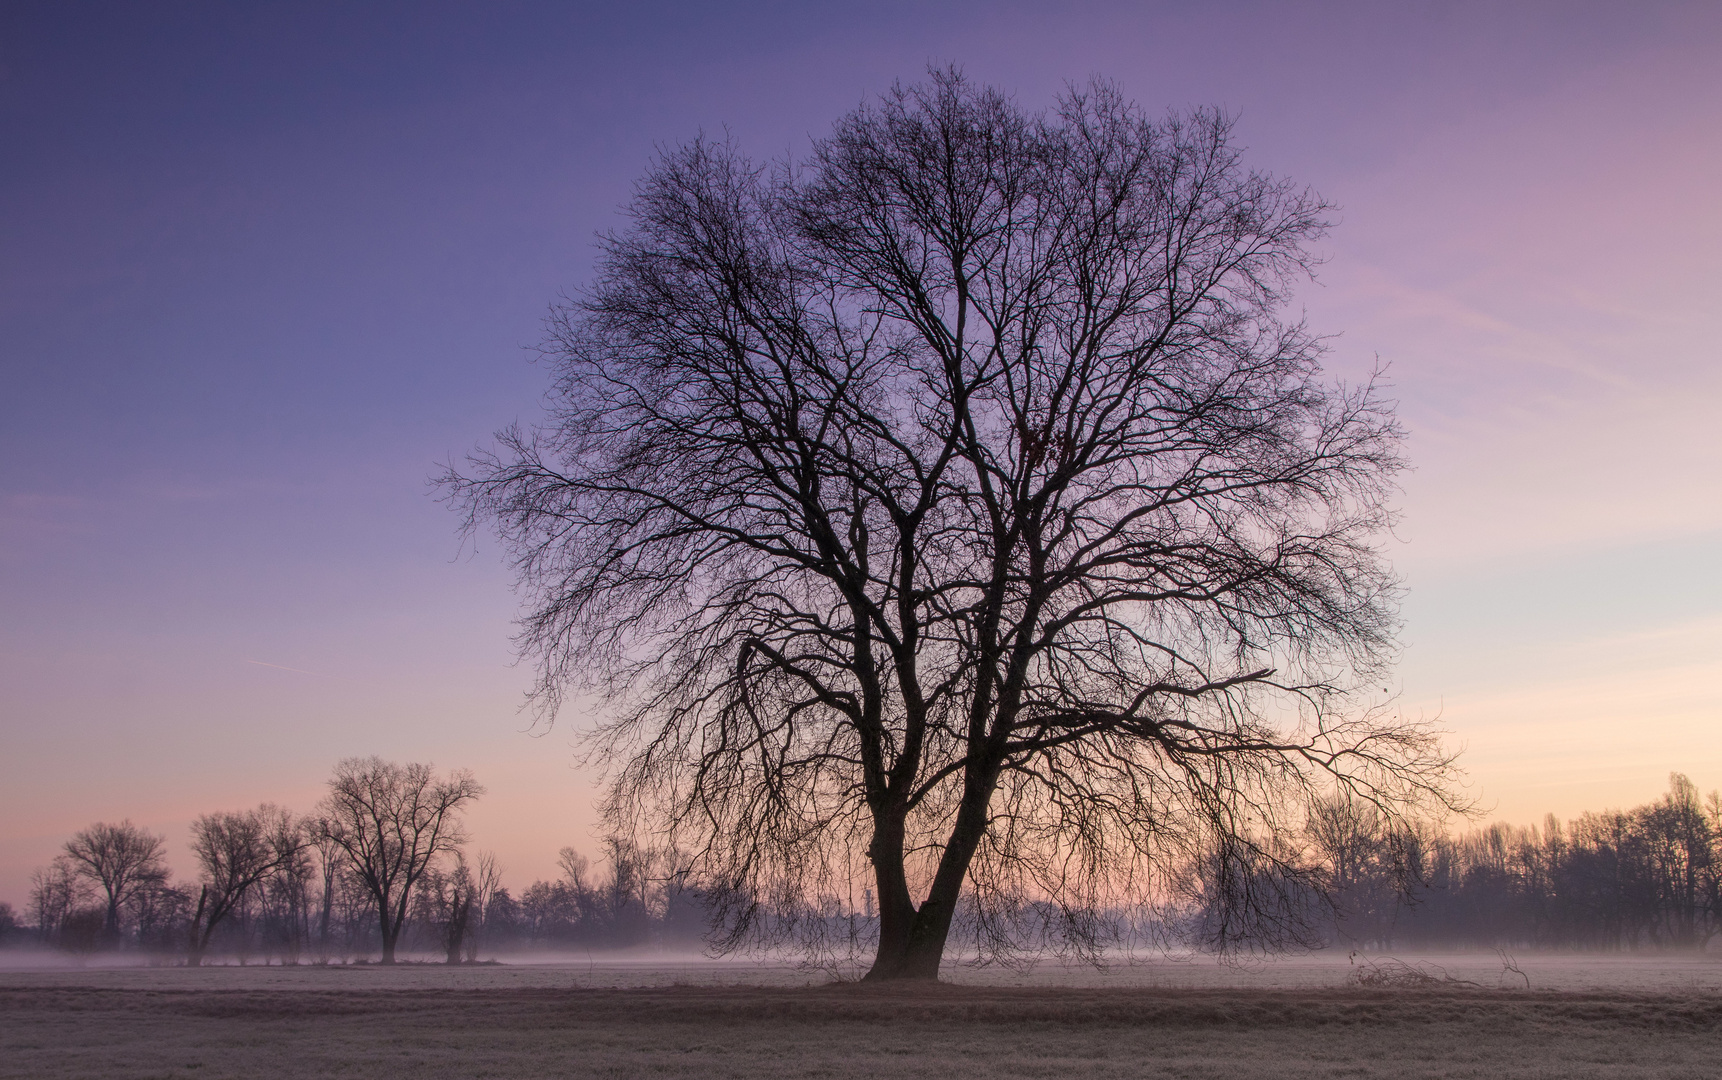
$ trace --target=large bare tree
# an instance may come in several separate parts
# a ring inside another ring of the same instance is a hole
[[[373,901],[379,920],[383,964],[395,963],[396,946],[410,908],[414,886],[439,857],[454,852],[467,839],[459,817],[462,809],[485,792],[468,771],[458,770],[439,780],[429,764],[399,764],[372,757],[346,759],[338,764],[316,818],[315,832],[341,851]]]
[[[212,813],[200,816],[192,825],[192,847],[204,876],[191,922],[188,966],[198,966],[217,927],[243,903],[253,890],[298,861],[309,842],[303,825],[286,810],[268,803],[249,811]]]
[[[511,555],[526,602],[518,646],[539,664],[535,700],[550,717],[573,689],[606,703],[593,747],[615,770],[608,806],[614,824],[650,824],[725,907],[728,944],[782,922],[761,919],[871,880],[880,916],[871,978],[935,977],[961,903],[981,949],[1008,947],[1011,903],[1052,902],[1061,937],[1091,950],[1101,942],[1095,915],[1133,899],[1169,897],[1193,866],[1224,900],[1213,933],[1229,945],[1280,925],[1247,882],[1298,874],[1303,797],[1343,788],[1393,813],[1449,797],[1452,763],[1430,730],[1368,704],[1395,646],[1395,580],[1373,546],[1388,523],[1400,432],[1377,388],[1324,382],[1317,339],[1281,313],[1331,209],[1303,187],[1245,168],[1217,112],[1147,116],[1104,83],[1071,92],[1043,116],[945,70],[845,116],[799,166],[756,167],[730,145],[703,140],[666,152],[638,184],[628,229],[605,238],[595,285],[556,311],[547,350],[557,375],[548,424],[510,431],[444,480],[472,527],[495,526]]]
[[[64,853],[79,874],[102,889],[106,902],[104,933],[111,940],[119,935],[121,908],[142,892],[165,881],[168,871],[163,860],[165,840],[131,823],[129,819],[117,824],[98,823],[74,835],[64,846]]]

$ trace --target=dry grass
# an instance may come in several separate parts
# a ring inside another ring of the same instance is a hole
[[[97,986],[0,989],[0,1077],[222,1078],[227,1077],[940,1077],[1331,1077],[1695,1077],[1716,1075],[1722,1043],[1722,997],[1713,993],[1527,992],[1453,988],[1284,990],[1212,989],[1058,989],[935,985],[885,989],[841,984],[809,988],[688,986],[635,989],[116,989]]]

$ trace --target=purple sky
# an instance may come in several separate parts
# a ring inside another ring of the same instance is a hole
[[[1251,163],[1305,181],[1343,206],[1319,283],[1300,296],[1342,375],[1390,361],[1415,462],[1393,557],[1410,586],[1401,688],[1409,708],[1437,714],[1465,748],[1476,794],[1509,821],[1645,801],[1679,768],[1705,789],[1722,785],[1722,362],[1722,8],[1712,4],[1088,4],[1073,12],[1042,4],[101,5],[12,3],[0,9],[0,815],[0,900],[22,903],[29,874],[77,827],[127,816],[169,836],[177,873],[191,875],[184,832],[195,814],[272,800],[309,810],[336,759],[359,753],[472,767],[491,792],[471,818],[478,845],[498,851],[516,886],[549,873],[561,844],[590,848],[592,779],[574,768],[566,725],[534,739],[517,707],[528,674],[508,663],[513,599],[493,545],[465,558],[425,478],[500,425],[535,416],[545,373],[527,361],[547,305],[588,273],[594,231],[609,227],[655,147],[726,127],[761,157],[796,153],[865,95],[951,60],[1039,108],[1066,82],[1103,73],[1149,107],[1219,104],[1233,111]]]

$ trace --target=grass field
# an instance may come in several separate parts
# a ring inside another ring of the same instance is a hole
[[[1711,1077],[1722,1074],[1722,996],[1714,988],[1514,990],[1461,988],[1383,989],[1310,986],[1154,986],[1124,979],[1110,985],[942,985],[881,989],[850,984],[788,985],[806,973],[779,972],[752,985],[637,976],[633,985],[575,985],[578,969],[562,968],[562,985],[525,985],[505,967],[475,973],[426,967],[383,972],[294,972],[291,979],[262,970],[0,973],[0,1077],[224,1078],[229,1077],[937,1077],[1265,1077]]]

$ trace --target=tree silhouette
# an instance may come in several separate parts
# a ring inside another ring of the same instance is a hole
[[[299,858],[308,843],[303,825],[286,810],[266,803],[251,811],[210,813],[200,816],[192,825],[192,849],[204,874],[191,923],[188,964],[197,967],[217,927],[242,904],[252,891]]]
[[[608,708],[592,745],[616,770],[606,809],[613,825],[654,827],[719,905],[727,945],[788,925],[778,915],[869,877],[880,921],[871,978],[935,977],[961,902],[982,949],[1009,949],[999,912],[1025,899],[1053,902],[1060,939],[1092,951],[1105,939],[1097,915],[1127,898],[1158,895],[1196,864],[1219,882],[1309,873],[1281,841],[1302,827],[1301,798],[1341,788],[1393,814],[1422,801],[1448,803],[1452,764],[1429,729],[1358,702],[1393,653],[1394,581],[1372,545],[1387,523],[1400,429],[1373,385],[1347,389],[1321,380],[1317,339],[1278,315],[1331,208],[1306,190],[1243,167],[1217,112],[1148,117],[1104,83],[1070,92],[1045,116],[946,70],[844,117],[800,167],[758,168],[728,144],[702,140],[667,152],[639,183],[628,230],[605,238],[595,286],[556,311],[547,350],[556,372],[551,420],[536,431],[512,429],[443,480],[471,527],[494,526],[506,544],[527,602],[518,646],[539,665],[535,699],[550,718],[572,688],[597,692]],[[1234,899],[1211,925],[1223,945],[1283,923],[1260,889],[1219,889]]]
[[[320,805],[315,831],[341,850],[375,906],[382,945],[382,964],[394,964],[397,943],[410,909],[413,887],[438,857],[456,850],[467,839],[459,819],[459,810],[485,792],[467,771],[457,771],[438,781],[429,764],[402,765],[373,758],[348,758],[339,763],[329,784],[330,791]]]
[[[120,908],[142,891],[165,881],[167,872],[163,859],[165,839],[132,824],[129,819],[117,824],[98,823],[74,835],[64,846],[65,855],[71,860],[77,872],[97,885],[105,894],[106,910],[103,932],[110,940],[118,937],[120,929]]]

